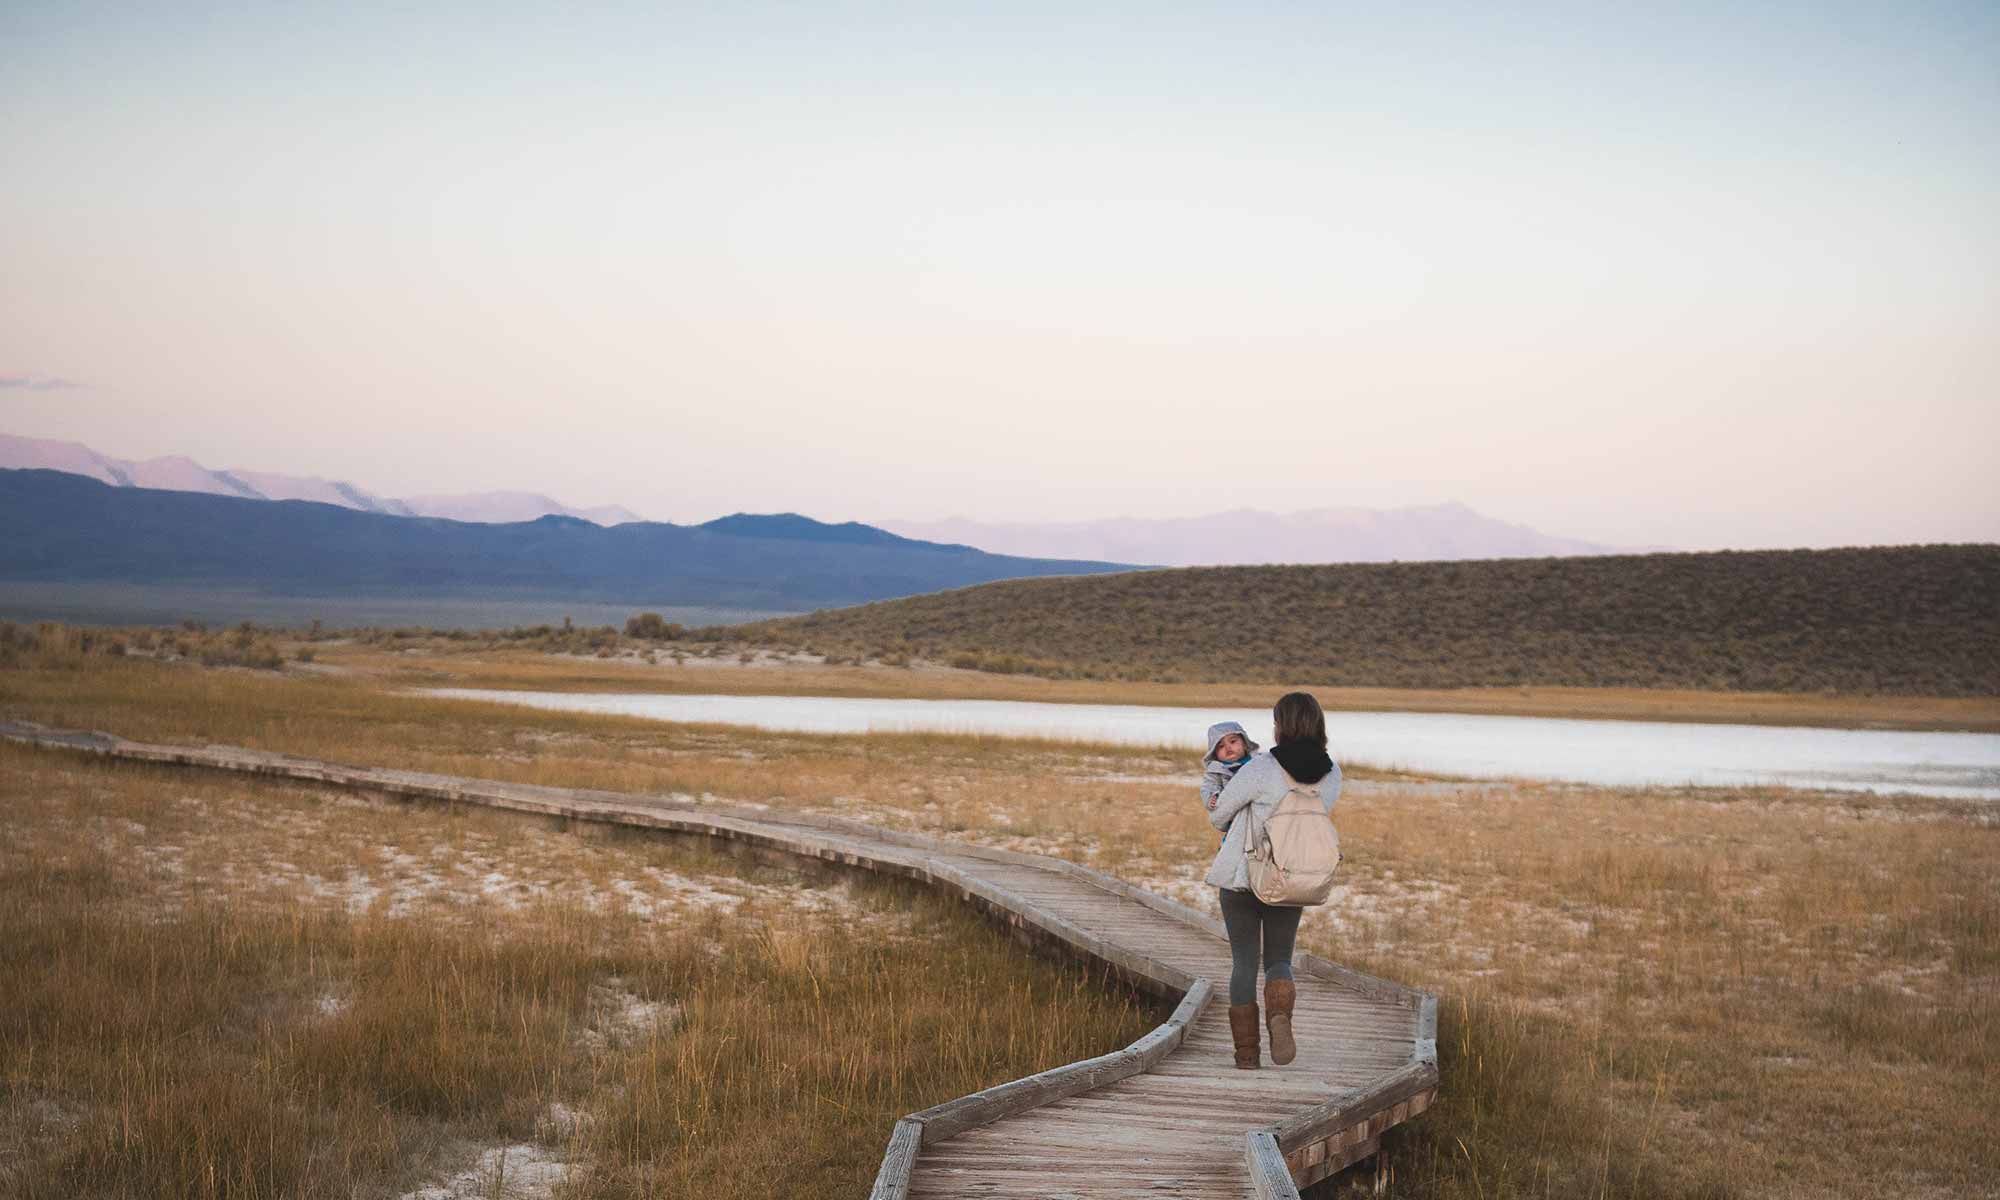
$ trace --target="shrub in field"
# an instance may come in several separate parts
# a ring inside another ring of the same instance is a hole
[[[125,636],[119,632],[69,626],[52,622],[42,622],[31,628],[11,622],[0,622],[0,666],[33,669],[78,669],[85,665],[85,658],[92,656],[123,656],[128,646]]]
[[[686,635],[686,629],[681,624],[666,622],[657,612],[643,612],[628,619],[624,632],[627,637],[652,640],[676,640]]]

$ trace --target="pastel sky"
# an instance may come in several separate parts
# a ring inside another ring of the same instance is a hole
[[[1685,548],[2000,539],[2000,4],[1976,3],[1378,4],[793,3],[577,5],[103,5],[7,0],[0,21],[0,432],[76,439],[123,458],[185,453],[208,465],[340,477],[385,495],[521,488],[671,519],[793,509],[825,518],[1044,520],[1457,501],[1564,536]]]

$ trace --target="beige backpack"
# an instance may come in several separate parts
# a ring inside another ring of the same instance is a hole
[[[1294,784],[1260,830],[1253,822],[1248,857],[1248,878],[1253,893],[1266,904],[1280,906],[1315,906],[1328,900],[1341,857],[1338,834],[1317,791],[1304,789]]]

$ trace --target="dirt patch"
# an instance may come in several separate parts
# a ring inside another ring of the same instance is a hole
[[[569,1175],[570,1166],[552,1151],[531,1143],[513,1143],[480,1148],[468,1167],[439,1182],[422,1186],[404,1194],[400,1200],[470,1200],[476,1198],[499,1200],[544,1200],[553,1196]]]

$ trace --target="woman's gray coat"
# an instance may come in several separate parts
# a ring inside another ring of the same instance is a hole
[[[1269,751],[1257,753],[1240,769],[1218,798],[1214,809],[1207,814],[1214,827],[1228,832],[1205,878],[1205,883],[1226,889],[1248,890],[1247,855],[1251,825],[1261,828],[1291,787],[1319,796],[1330,815],[1341,788],[1342,773],[1336,761],[1327,776],[1312,784],[1296,784]]]

